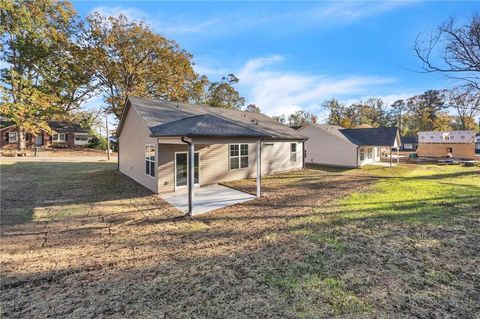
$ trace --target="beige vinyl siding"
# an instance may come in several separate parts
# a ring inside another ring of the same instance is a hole
[[[195,144],[195,151],[199,151],[200,166],[199,177],[200,185],[207,185],[227,181],[256,177],[256,143],[248,143],[249,147],[249,166],[245,168],[231,170],[229,166],[229,144],[217,144],[201,145]],[[274,146],[263,146],[262,151],[262,175],[270,174],[281,171],[293,170],[302,168],[302,143],[297,141],[297,162],[290,164],[290,142],[266,142]],[[160,193],[166,193],[175,191],[175,170],[174,166],[175,152],[184,152],[188,150],[187,145],[171,144],[159,144],[158,157],[159,172],[158,189]]]
[[[350,167],[357,167],[357,146],[341,139],[319,128],[311,126],[306,126],[300,130],[301,134],[305,135],[310,138],[305,142],[306,156],[306,163]]]
[[[149,137],[150,132],[144,121],[140,117],[132,106],[129,111],[125,120],[124,125],[119,138],[119,146],[120,150],[119,155],[119,168],[121,172],[144,186],[154,192],[158,192],[158,187],[157,178],[149,176],[145,172],[145,144],[151,144],[155,146],[157,151],[157,139]],[[158,165],[158,152],[156,152],[156,168]],[[158,174],[158,169],[156,173]]]

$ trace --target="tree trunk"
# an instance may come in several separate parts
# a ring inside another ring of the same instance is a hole
[[[21,150],[21,151],[26,149],[25,131],[24,128],[20,127],[19,126],[18,135],[18,149]]]

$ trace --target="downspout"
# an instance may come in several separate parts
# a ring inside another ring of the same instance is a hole
[[[303,154],[302,159],[302,170],[305,170],[305,160],[306,156],[305,143],[306,139],[305,139],[303,140],[302,141],[302,156]]]
[[[359,165],[359,148],[357,145],[356,150],[356,166],[358,169]]]
[[[117,137],[117,170],[120,171],[120,137]]]
[[[191,216],[192,211],[193,207],[193,199],[192,192],[194,185],[191,185],[190,178],[190,170],[194,169],[193,168],[192,166],[194,166],[190,162],[190,152],[192,145],[192,143],[184,139],[186,138],[182,136],[181,139],[182,142],[187,144],[188,146],[189,152],[187,152],[188,160],[187,158],[188,168],[188,181],[189,179],[188,186],[188,209],[187,216]]]

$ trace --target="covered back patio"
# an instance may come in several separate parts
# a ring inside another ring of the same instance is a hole
[[[253,199],[261,196],[261,169],[262,137],[206,137],[199,136],[195,137],[158,137],[158,187],[160,196],[173,206],[190,216],[207,212]],[[220,185],[222,181],[243,178],[256,178],[256,194],[254,195]],[[238,169],[231,169],[232,165],[238,165]],[[233,159],[236,163],[230,163]],[[244,169],[242,165],[247,165]]]

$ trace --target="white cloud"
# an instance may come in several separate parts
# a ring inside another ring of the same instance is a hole
[[[334,97],[341,99],[347,99],[367,95],[375,89],[393,83],[394,79],[385,77],[356,75],[334,76],[323,74],[306,74],[284,71],[274,67],[284,61],[283,56],[276,55],[267,57],[261,57],[249,60],[244,66],[235,73],[240,78],[239,91],[247,97],[247,103],[253,103],[259,106],[263,112],[269,115],[284,114],[289,115],[300,107],[315,113],[319,113],[321,104],[324,100]]]
[[[125,8],[120,6],[108,7],[104,6],[100,6],[92,9],[90,12],[91,13],[97,12],[103,16],[108,16],[117,17],[120,15],[124,15],[130,20],[145,20],[150,17],[143,11],[139,9],[131,7]]]
[[[111,7],[99,6],[91,10],[90,13],[97,12],[104,16],[110,16],[117,17],[120,15],[124,15],[130,20],[143,20],[154,29],[158,32],[169,35],[199,33],[206,32],[211,28],[213,28],[218,24],[222,23],[222,19],[218,18],[208,19],[199,21],[192,18],[181,15],[165,18],[160,15],[153,16],[145,11],[132,7],[125,8],[120,6]]]
[[[215,36],[221,34],[230,34],[259,28],[281,33],[290,30],[322,26],[331,26],[352,23],[359,20],[378,15],[415,3],[415,1],[365,1],[361,2],[347,1],[331,2],[305,5],[302,9],[296,10],[290,9],[286,10],[264,11],[239,10],[234,13],[203,17],[197,15],[183,14],[172,16],[163,16],[158,12],[146,12],[133,7],[123,7],[119,5],[111,7],[99,6],[92,9],[91,13],[95,11],[107,16],[117,16],[122,14],[132,20],[144,20],[158,32],[168,35],[193,34],[201,34],[207,36]],[[295,21],[294,25],[290,23],[288,28],[277,28],[284,25],[285,21]]]

